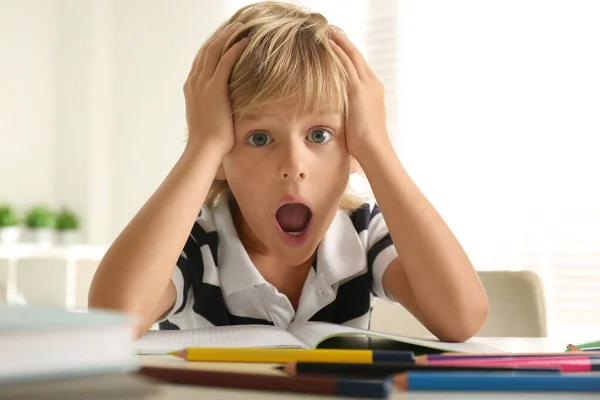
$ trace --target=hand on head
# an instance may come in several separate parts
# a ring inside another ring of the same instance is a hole
[[[347,90],[348,94],[348,106],[346,126],[346,140],[349,153],[359,160],[364,155],[374,146],[391,146],[387,131],[384,87],[358,49],[342,32],[335,28],[331,28],[331,38],[329,42],[333,50],[345,68],[349,78]]]
[[[241,24],[237,23],[225,28],[205,43],[196,56],[189,74],[184,86],[184,92],[186,104],[186,115],[188,127],[188,139],[187,148],[193,150],[205,145],[214,146],[217,151],[221,151],[225,154],[233,147],[234,140],[232,111],[228,94],[228,80],[234,65],[239,56],[248,44],[248,38],[243,38],[234,44],[223,54],[224,47],[231,37],[235,35]]]

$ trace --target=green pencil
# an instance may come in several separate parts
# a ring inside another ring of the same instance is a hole
[[[581,344],[575,345],[568,345],[566,351],[566,352],[577,351],[577,350],[584,351],[600,351],[600,341],[589,341],[591,342],[586,342]]]

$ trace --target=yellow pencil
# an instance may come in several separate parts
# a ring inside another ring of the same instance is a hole
[[[368,364],[376,362],[413,362],[414,356],[413,352],[396,351],[358,350],[332,349],[315,349],[307,350],[303,349],[255,348],[189,348],[174,352],[168,354],[182,358],[188,361],[215,362],[271,363],[312,362],[364,363]]]

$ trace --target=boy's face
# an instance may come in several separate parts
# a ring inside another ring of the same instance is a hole
[[[235,145],[223,161],[223,168],[219,178],[226,178],[239,206],[243,221],[236,221],[242,228],[240,234],[246,245],[251,244],[253,251],[276,258],[286,265],[298,265],[309,259],[324,236],[335,216],[351,175],[358,166],[347,151],[342,114],[317,115],[296,113],[297,103],[289,101],[276,104],[250,117],[235,121]]]

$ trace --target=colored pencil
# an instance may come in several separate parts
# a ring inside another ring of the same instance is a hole
[[[456,359],[460,360],[469,359],[503,359],[544,358],[571,357],[579,357],[600,358],[600,353],[590,352],[585,352],[581,350],[576,352],[562,353],[515,353],[493,354],[470,354],[466,353],[454,354],[447,353],[441,354],[432,354],[419,356],[415,357],[415,360],[420,360],[425,359],[430,360],[447,360]]]
[[[282,371],[288,376],[311,375],[322,375],[339,376],[359,378],[381,379],[398,373],[410,371],[435,372],[472,372],[476,371],[485,372],[511,372],[557,374],[561,371],[556,368],[524,368],[492,367],[464,366],[445,366],[415,365],[411,363],[387,363],[367,364],[345,363],[321,363],[299,362],[297,363],[289,363],[283,366],[275,368]]]
[[[292,392],[310,394],[383,399],[388,398],[393,388],[391,379],[379,380],[361,380],[341,379],[330,377],[291,377],[280,375],[276,375],[191,369],[143,366],[137,373],[141,375],[165,383],[258,390],[281,392]]]
[[[547,374],[482,373],[484,372],[460,373],[445,372],[439,373],[408,372],[394,375],[394,387],[401,391],[493,391],[497,392],[526,391],[545,392],[549,391],[556,392],[600,392],[600,375],[591,375],[569,374],[565,375]]]
[[[593,346],[589,345],[585,347],[578,347],[574,345],[570,344],[566,347],[565,353],[567,354],[571,354],[575,353],[576,354],[582,352],[588,352],[588,354],[600,354],[600,346]]]
[[[577,345],[569,344],[566,351],[570,352],[571,351],[577,352],[578,351],[591,351],[595,352],[600,351],[600,341],[593,341],[589,342],[581,343]]]
[[[308,350],[302,349],[242,348],[188,348],[171,354],[189,361],[218,362],[272,363],[284,364],[283,363],[304,361],[309,362],[340,362],[365,363],[388,362],[414,362],[414,356],[413,352],[393,351],[359,350],[325,349]]]
[[[555,357],[507,358],[451,359],[447,360],[441,359],[436,359],[430,360],[423,358],[416,359],[415,363],[419,365],[453,365],[488,366],[505,367],[528,368],[558,368],[563,372],[579,372],[596,371],[600,370],[600,359],[593,358],[582,356],[573,356],[567,357],[562,356]]]

